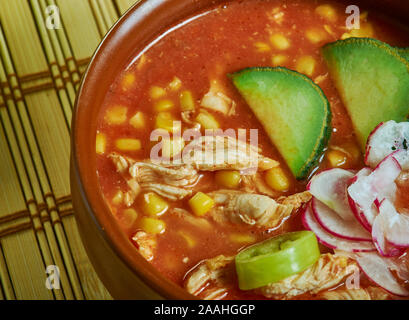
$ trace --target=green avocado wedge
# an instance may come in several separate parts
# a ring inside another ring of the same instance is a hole
[[[262,67],[258,68],[248,68],[229,75],[233,83],[263,126],[271,141],[277,148],[295,177],[300,180],[307,177],[311,169],[315,166],[326,147],[332,132],[331,125],[332,116],[329,103],[321,89],[309,78],[297,72],[281,67],[275,68]]]
[[[409,62],[401,56],[398,50],[378,40],[367,38],[350,38],[325,45],[322,50],[332,78],[352,121],[355,133],[362,149],[364,151],[368,136],[379,123],[390,120],[400,122],[405,120],[409,111]]]

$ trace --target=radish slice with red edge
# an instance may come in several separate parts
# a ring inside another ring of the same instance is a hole
[[[380,214],[375,218],[372,228],[372,238],[375,245],[380,255],[384,257],[396,257],[401,255],[404,253],[405,249],[397,247],[393,245],[386,239],[385,234],[385,224]]]
[[[381,257],[375,253],[362,253],[358,254],[356,260],[358,264],[367,277],[376,284],[392,294],[399,296],[408,296],[409,292],[399,284],[389,269],[388,263]]]
[[[375,128],[369,137],[366,148],[365,163],[374,169],[385,157],[398,150],[403,151],[396,155],[395,157],[401,165],[403,170],[409,170],[409,122],[403,122],[397,123],[393,120],[383,123],[382,123]]]
[[[315,198],[314,197],[311,204],[314,216],[323,229],[329,233],[340,238],[349,240],[358,241],[372,241],[371,235],[358,221],[354,220],[345,220],[340,217],[337,213],[328,207],[323,203]]]
[[[365,225],[373,226],[372,225],[377,214],[377,209],[374,203],[376,199],[381,200],[387,198],[394,202],[397,188],[395,182],[395,181],[401,172],[401,167],[397,160],[393,156],[393,154],[387,157],[374,169],[372,173],[367,176],[363,175],[359,176],[348,188],[348,194],[350,198],[350,205],[352,201],[359,210],[360,211],[358,215],[360,221]]]
[[[376,249],[372,242],[360,241],[353,241],[339,238],[332,235],[323,229],[314,217],[310,203],[305,210],[302,216],[302,221],[305,228],[314,232],[319,242],[328,247],[333,249],[337,249],[350,252],[362,252],[375,251]]]
[[[348,201],[351,209],[354,215],[357,220],[367,231],[371,232],[372,227],[365,217],[365,215],[361,209],[355,202],[351,197],[348,191]],[[373,171],[369,168],[364,168],[358,172],[351,180],[351,184],[355,183],[359,179],[363,177],[369,176],[372,172]]]
[[[409,247],[409,216],[405,214],[398,213],[393,204],[389,200],[385,199],[382,202],[379,208],[379,214],[376,219],[380,226],[386,239],[393,245],[398,247],[405,248]]]
[[[347,192],[347,187],[350,181],[354,176],[353,172],[337,168],[335,169],[330,169],[322,172],[313,177],[306,189],[315,197],[327,206],[336,212],[339,216],[345,220],[353,220],[354,217],[348,203]]]

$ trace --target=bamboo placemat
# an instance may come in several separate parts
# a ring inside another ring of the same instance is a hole
[[[0,295],[0,299],[110,299],[110,295],[99,280],[90,263],[81,242],[74,219],[69,184],[70,124],[73,106],[80,79],[97,45],[114,22],[136,1],[132,0],[0,0]],[[54,264],[60,269],[60,289],[49,290],[46,286],[46,267]],[[46,28],[47,6],[55,5],[60,9],[61,29],[51,30]]]

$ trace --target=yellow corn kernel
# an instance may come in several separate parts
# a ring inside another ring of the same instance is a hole
[[[197,243],[195,239],[190,235],[186,233],[183,231],[179,231],[178,233],[186,242],[189,248],[193,248]]]
[[[134,73],[127,73],[123,78],[121,82],[122,86],[122,89],[126,91],[127,90],[131,88],[135,82],[136,81],[136,77]]]
[[[342,40],[353,37],[361,37],[366,38],[366,37],[370,38],[374,37],[374,31],[373,27],[371,23],[361,23],[360,29],[353,29],[348,32],[349,33],[344,33],[341,37]]]
[[[143,113],[139,111],[129,120],[130,125],[137,129],[140,129],[145,127],[145,117]]]
[[[335,168],[338,167],[343,167],[347,162],[348,158],[346,154],[340,151],[336,150],[332,150],[328,152],[327,157],[329,163],[331,167]]]
[[[236,189],[240,184],[241,180],[241,176],[239,171],[227,170],[222,170],[224,171],[219,171],[215,173],[215,179],[217,183],[218,184],[223,187],[231,189]]]
[[[280,55],[280,54],[278,55],[274,55],[272,58],[272,62],[273,66],[281,66],[289,59],[284,55]]]
[[[290,42],[284,35],[280,34],[274,34],[270,36],[270,41],[274,47],[280,50],[285,50],[289,48],[290,46]]]
[[[99,154],[104,154],[106,149],[106,138],[105,134],[99,133],[97,133],[96,138],[96,153]]]
[[[181,88],[182,84],[182,82],[179,78],[175,76],[172,81],[168,84],[168,88],[172,91],[177,91]]]
[[[163,129],[171,133],[175,133],[180,131],[181,129],[181,121],[176,120],[172,115],[171,113],[167,112],[159,112],[157,116],[155,122],[155,127],[158,129]]]
[[[324,30],[315,28],[314,29],[310,29],[306,31],[306,36],[308,40],[312,43],[316,44],[323,41],[327,39],[327,34]]]
[[[158,99],[166,95],[166,91],[165,89],[158,86],[152,86],[150,90],[150,97],[153,99]]]
[[[172,109],[174,106],[174,105],[173,101],[166,99],[165,100],[161,100],[156,103],[154,107],[155,111],[158,112],[168,111]]]
[[[202,216],[204,215],[212,209],[214,205],[214,200],[210,197],[202,192],[198,192],[188,201],[189,205],[194,214],[198,216]]]
[[[165,232],[166,226],[165,222],[159,219],[156,219],[147,217],[143,217],[140,221],[139,226],[141,229],[149,234],[160,234]]]
[[[104,118],[107,123],[111,125],[119,125],[124,123],[127,119],[127,107],[119,105],[118,105],[110,108],[109,108],[105,114]]]
[[[209,113],[205,112],[201,112],[197,115],[196,119],[196,123],[197,122],[205,129],[216,129],[220,128],[219,122],[214,118],[214,116]]]
[[[234,233],[229,236],[230,241],[243,244],[250,243],[254,243],[256,240],[255,236],[250,234],[249,234]]]
[[[281,164],[277,161],[269,158],[264,158],[258,161],[260,162],[258,163],[259,167],[258,168],[263,171],[273,168],[277,167]]]
[[[267,185],[276,191],[283,192],[287,191],[290,187],[290,181],[283,169],[279,167],[274,168],[270,169],[266,172],[265,178]]]
[[[187,91],[183,91],[180,95],[180,103],[181,111],[191,111],[195,109],[195,104],[193,96],[191,92],[192,91],[185,90]]]
[[[167,158],[171,158],[181,153],[185,145],[185,140],[181,137],[177,137],[179,138],[168,139],[164,139],[162,143],[162,156]]]
[[[269,45],[267,43],[263,42],[256,42],[255,41],[254,46],[257,52],[267,52],[271,50]]]
[[[308,76],[312,76],[314,72],[316,63],[314,58],[311,56],[304,56],[300,58],[299,58],[296,65],[296,70],[299,72],[304,74]]]
[[[125,209],[119,216],[119,220],[122,225],[126,228],[131,228],[135,223],[138,216],[138,215],[135,209],[129,208],[127,209]]]
[[[111,204],[117,205],[121,205],[119,204],[123,203],[124,195],[122,191],[120,190],[119,189],[113,197],[111,202],[113,203]]]
[[[155,193],[151,192],[150,192],[143,195],[142,204],[142,209],[145,214],[150,216],[157,217],[162,215],[168,210],[169,206],[167,202],[160,196]]]
[[[335,9],[330,5],[326,4],[318,6],[315,10],[316,14],[320,15],[322,17],[327,20],[331,22],[336,22],[337,18],[337,14]]]
[[[136,151],[141,150],[142,144],[141,146],[141,142],[139,139],[127,138],[123,138],[121,139],[117,139],[115,142],[116,148],[122,151]]]

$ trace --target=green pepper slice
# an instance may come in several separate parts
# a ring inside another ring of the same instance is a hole
[[[317,240],[315,234],[310,231],[300,231],[296,232],[292,232],[277,236],[249,247],[240,252],[235,259],[236,270],[239,283],[240,290],[249,290],[261,287],[271,283],[277,282],[292,275],[303,271],[315,263],[320,258],[320,253]]]

